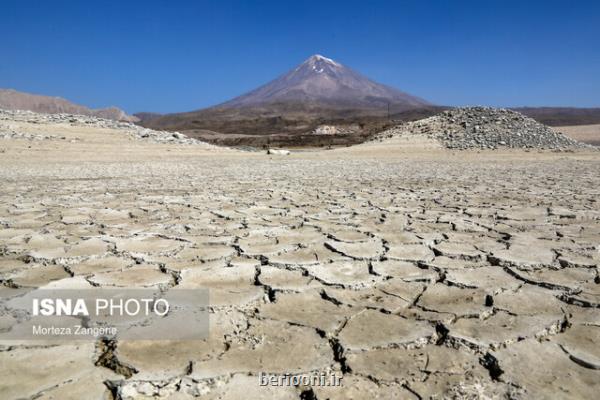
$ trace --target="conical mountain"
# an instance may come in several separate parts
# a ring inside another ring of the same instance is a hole
[[[390,114],[418,111],[435,107],[422,99],[374,81],[332,59],[319,55],[313,55],[292,70],[270,82],[236,98],[209,108],[183,113],[169,114],[143,121],[142,125],[157,129],[176,130],[180,131],[205,130],[228,134],[268,135],[273,134],[299,134],[311,132],[318,124],[360,122],[370,118],[385,118]]]
[[[408,108],[424,106],[430,104],[424,100],[388,86],[373,81],[353,70],[329,58],[319,55],[314,55],[286,74],[248,93],[221,104],[219,107],[251,107],[271,103],[290,102],[299,102],[322,103],[336,108],[345,107],[362,107],[375,108],[386,106],[388,102],[394,104],[396,110],[400,107]]]

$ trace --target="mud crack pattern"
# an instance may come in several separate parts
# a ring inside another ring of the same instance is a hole
[[[2,283],[15,296],[43,287],[156,287],[167,291],[174,286],[211,289],[211,331],[209,339],[189,342],[107,341],[77,344],[3,343],[0,349],[1,398],[199,398],[216,399],[259,398],[296,399],[410,398],[593,398],[600,387],[600,279],[598,274],[600,227],[598,160],[561,159],[504,161],[330,159],[294,157],[276,160],[251,156],[247,159],[207,157],[187,162],[93,163],[84,167],[58,163],[3,168],[0,201],[0,275]],[[342,387],[260,387],[258,373],[328,373],[343,375]],[[6,317],[0,328],[9,330],[14,321]]]

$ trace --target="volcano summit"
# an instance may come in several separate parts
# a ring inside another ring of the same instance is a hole
[[[373,81],[345,66],[329,58],[318,55],[313,55],[290,72],[250,92],[220,105],[219,107],[238,107],[262,105],[271,103],[286,102],[303,102],[318,103],[335,108],[371,108],[378,109],[384,107],[389,103],[393,103],[396,107],[405,109],[423,106],[429,104],[424,100],[395,89]]]

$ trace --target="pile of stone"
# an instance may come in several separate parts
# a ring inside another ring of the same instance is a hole
[[[330,135],[343,134],[345,135],[354,133],[360,130],[359,126],[355,124],[350,125],[320,125],[312,131],[312,134],[317,135]]]
[[[38,124],[62,124],[66,123],[75,126],[91,126],[99,128],[115,129],[121,130],[135,139],[158,143],[184,144],[187,145],[200,145],[208,147],[216,147],[205,142],[188,137],[181,133],[177,132],[157,131],[149,129],[127,122],[122,122],[90,116],[67,114],[44,114],[20,110],[8,110],[0,109],[0,138],[26,139],[31,140],[64,139],[64,137],[59,137],[52,135],[35,135],[18,132],[15,126],[14,122],[24,122]]]
[[[579,148],[588,148],[592,146],[580,143],[540,123],[517,112],[511,110],[486,107],[465,107],[448,110],[432,117],[403,124],[376,135],[373,139],[381,141],[388,138],[416,134],[423,134],[437,139],[446,147],[452,149],[477,149],[522,148],[564,150]]]

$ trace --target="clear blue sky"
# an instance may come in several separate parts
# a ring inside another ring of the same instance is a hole
[[[116,105],[129,112],[146,111],[171,112],[192,110],[219,103],[256,87],[289,70],[312,54],[320,53],[351,67],[373,79],[419,96],[438,104],[451,105],[542,106],[600,106],[600,1],[352,1],[169,1],[23,1],[3,0],[0,4],[0,87],[63,97],[93,107]]]

